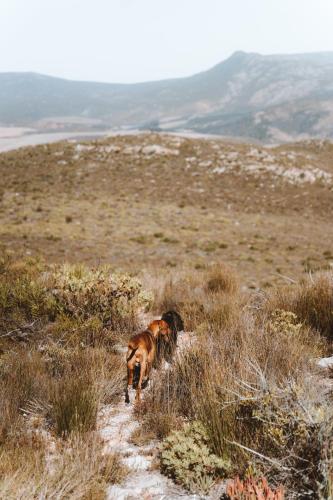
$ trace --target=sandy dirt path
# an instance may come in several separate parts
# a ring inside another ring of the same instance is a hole
[[[130,470],[129,474],[121,484],[116,485],[112,485],[108,488],[107,495],[108,500],[143,499],[147,500],[178,499],[195,500],[201,498],[195,495],[190,495],[176,485],[169,479],[162,475],[154,463],[157,452],[157,443],[153,441],[147,445],[143,446],[137,446],[130,442],[131,433],[140,426],[133,415],[133,404],[127,405],[123,402],[115,406],[109,405],[103,408],[100,414],[100,433],[105,443],[105,452],[118,453],[122,461]],[[133,401],[134,393],[131,399]]]
[[[180,487],[174,484],[172,480],[161,474],[156,464],[156,458],[158,451],[158,444],[155,440],[144,446],[135,446],[130,440],[132,434],[140,425],[133,414],[135,391],[132,390],[130,396],[131,404],[126,404],[123,400],[116,405],[107,405],[100,410],[98,421],[98,428],[104,442],[106,452],[119,454],[123,463],[130,468],[130,473],[121,484],[109,486],[107,494],[108,500],[142,499],[147,500],[174,500],[178,499],[197,500],[204,497],[189,494]],[[182,333],[179,337],[177,350],[179,353],[193,342],[193,336],[187,333]]]

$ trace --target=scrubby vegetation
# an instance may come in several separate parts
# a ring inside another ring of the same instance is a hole
[[[105,267],[94,270],[90,270],[83,266],[71,266],[67,265],[55,270],[52,276],[53,281],[51,293],[58,311],[70,317],[86,319],[96,317],[105,325],[119,328],[119,324],[123,324],[125,319],[134,316],[139,307],[146,307],[149,303],[150,297],[142,291],[140,281],[128,275],[112,273],[110,268]]]
[[[314,277],[308,277],[295,286],[291,287],[280,288],[268,299],[267,308],[272,311],[277,308],[294,313],[299,319],[309,326],[318,331],[329,340],[333,342],[333,277],[331,273],[319,273]]]
[[[220,264],[204,266],[194,273],[186,271],[171,273],[167,280],[146,277],[152,292],[145,292],[138,279],[103,266],[92,269],[82,266],[52,266],[35,259],[17,261],[3,256],[0,267],[0,498],[27,498],[104,498],[107,485],[122,479],[127,472],[116,454],[106,454],[97,429],[98,413],[104,403],[115,404],[123,394],[125,372],[123,359],[117,352],[117,344],[126,345],[126,339],[140,327],[140,315],[150,306],[156,315],[173,308],[184,318],[187,342],[185,349],[180,335],[180,348],[168,370],[155,371],[152,384],[137,412],[142,427],[132,435],[132,442],[140,444],[155,437],[161,441],[159,456],[161,471],[189,490],[204,493],[221,480],[240,477],[229,489],[230,498],[251,498],[252,490],[267,493],[267,498],[280,498],[284,490],[287,498],[329,498],[333,488],[332,393],[331,379],[316,366],[316,359],[332,351],[332,277],[330,273],[315,275],[298,283],[257,294],[242,290],[233,271]]]
[[[228,482],[227,489],[227,494],[230,500],[283,500],[284,496],[284,492],[282,487],[277,488],[276,490],[272,490],[269,486],[266,479],[262,478],[258,480],[252,478],[248,478],[242,482],[238,477],[234,480]]]
[[[149,297],[143,294],[139,281],[127,275],[119,275],[106,268],[90,270],[82,266],[51,267],[34,260],[16,262],[7,257],[1,259],[0,276],[0,447],[1,463],[0,498],[104,498],[106,485],[121,480],[125,472],[116,455],[105,454],[96,430],[97,416],[101,404],[116,402],[123,391],[123,362],[113,349],[115,342],[126,342],[126,338],[138,327],[138,313],[149,303]]]
[[[141,446],[156,438],[161,442],[160,470],[192,491],[207,490],[211,484],[239,478],[229,496],[253,498],[253,488],[275,494],[282,484],[287,498],[333,498],[332,371],[318,369],[315,359],[332,354],[333,331],[332,224],[332,145],[327,142],[308,142],[271,148],[213,140],[192,139],[156,134],[133,136],[121,136],[83,143],[64,142],[0,154],[0,311],[0,498],[105,498],[107,485],[121,480],[127,472],[118,455],[106,453],[100,438],[99,425],[104,403],[116,408],[123,395],[125,373],[123,355],[118,353],[130,335],[149,323],[144,311],[149,305],[156,316],[174,308],[184,319],[186,334],[179,336],[179,352],[168,370],[155,371],[141,407],[135,410],[141,425],[132,433],[132,442]],[[231,263],[239,277],[222,263]]]
[[[184,425],[183,429],[177,431],[173,431],[164,441],[161,448],[161,466],[163,471],[191,491],[203,493],[207,493],[214,483],[214,479],[226,474],[229,467],[229,463],[213,454],[209,446],[209,439],[207,431],[200,422],[193,421],[192,423]]]
[[[200,422],[208,432],[208,445],[216,456],[231,462],[229,474],[258,477],[266,476],[273,486],[283,485],[289,498],[309,496],[313,498],[326,497],[332,483],[332,442],[327,429],[331,424],[332,389],[329,379],[319,373],[314,361],[331,348],[327,341],[327,318],[332,312],[332,274],[315,277],[311,281],[293,285],[283,291],[274,289],[264,296],[247,296],[240,292],[230,270],[209,268],[194,275],[183,276],[168,284],[157,297],[158,307],[169,305],[175,307],[184,317],[187,328],[193,331],[192,345],[179,355],[168,372],[160,374],[147,398],[142,417],[143,427],[154,429],[157,437],[166,440],[168,448],[172,447],[169,436],[174,428],[182,432],[184,421]],[[216,281],[224,285],[211,287],[214,272]],[[179,450],[174,442],[174,455]],[[309,319],[315,317],[316,323]],[[319,300],[322,293],[323,303]]]

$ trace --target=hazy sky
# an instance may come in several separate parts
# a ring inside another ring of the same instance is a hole
[[[75,79],[114,82],[133,82],[189,75],[208,68],[228,57],[236,50],[254,51],[266,54],[322,51],[333,50],[333,0],[0,0],[0,71],[32,71]]]

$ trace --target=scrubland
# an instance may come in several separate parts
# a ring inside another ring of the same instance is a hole
[[[130,335],[146,326],[148,319],[173,308],[184,320],[186,333],[179,335],[180,348],[168,369],[155,370],[141,405],[133,408],[140,425],[131,440],[141,446],[153,439],[157,439],[156,467],[187,490],[206,496],[215,484],[225,484],[229,498],[250,498],[246,492],[269,488],[274,498],[331,498],[333,494],[332,402],[332,370],[319,368],[317,359],[332,355],[333,327],[333,280],[329,207],[332,200],[330,143],[306,144],[255,152],[251,146],[150,136],[78,144],[66,143],[27,149],[0,155],[1,189],[0,332],[0,498],[106,498],[109,484],[125,481],[129,471],[116,453],[106,452],[98,427],[99,411],[106,405],[116,405],[123,397],[126,373],[123,353],[119,355],[119,346],[125,346]],[[268,154],[282,167],[276,172],[260,166],[273,163]],[[247,168],[246,157],[257,170]],[[213,173],[218,165],[226,171]]]
[[[156,293],[158,308],[172,306],[184,316],[188,329],[194,332],[195,340],[190,348],[182,353],[169,371],[158,376],[141,412],[143,429],[154,430],[159,439],[167,439],[166,449],[162,444],[162,467],[175,478],[196,490],[209,489],[221,467],[210,466],[203,457],[202,445],[208,446],[209,454],[225,460],[223,477],[237,476],[250,477],[266,476],[274,486],[284,485],[287,498],[321,497],[332,495],[332,458],[330,454],[332,426],[332,384],[330,373],[322,374],[314,361],[331,350],[333,329],[333,287],[332,274],[322,274],[285,287],[272,289],[269,293],[254,295],[240,293],[236,279],[230,270],[222,266],[215,266],[200,273],[188,275],[166,284],[164,290]],[[203,437],[198,438],[198,431],[189,437],[188,421],[204,427]],[[170,455],[170,437],[177,451]],[[175,428],[180,434],[172,434]]]
[[[331,351],[333,332],[333,279],[331,274],[323,274],[262,294],[250,294],[240,291],[238,280],[232,271],[223,265],[214,265],[190,274],[185,271],[173,275],[163,284],[150,277],[151,290],[144,290],[137,278],[117,274],[106,266],[92,270],[83,266],[51,265],[35,260],[16,261],[4,256],[1,261],[0,286],[1,335],[0,382],[1,498],[105,498],[107,485],[124,480],[128,472],[116,454],[106,454],[96,426],[99,409],[105,404],[116,404],[123,395],[126,374],[123,356],[118,354],[118,344],[125,345],[129,335],[139,328],[145,311],[156,313],[172,308],[181,314],[192,341],[185,349],[179,352],[168,370],[155,370],[151,387],[146,390],[144,402],[134,409],[141,425],[133,437],[134,442],[143,444],[154,437],[160,441],[159,464],[161,470],[190,491],[206,495],[216,482],[238,477],[259,481],[264,476],[272,489],[283,486],[288,498],[309,496],[327,498],[332,491],[332,381],[330,373],[317,367],[316,360]]]

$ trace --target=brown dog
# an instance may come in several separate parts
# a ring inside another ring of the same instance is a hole
[[[158,337],[163,337],[167,342],[170,337],[171,331],[167,322],[163,320],[156,320],[151,323],[145,331],[131,337],[128,344],[128,350],[126,359],[127,363],[127,384],[125,396],[125,402],[129,404],[129,388],[133,383],[133,379],[135,367],[139,365],[140,367],[140,375],[136,390],[136,401],[140,402],[141,390],[144,375],[146,378],[146,382],[148,382],[151,369],[156,353],[156,345]]]

